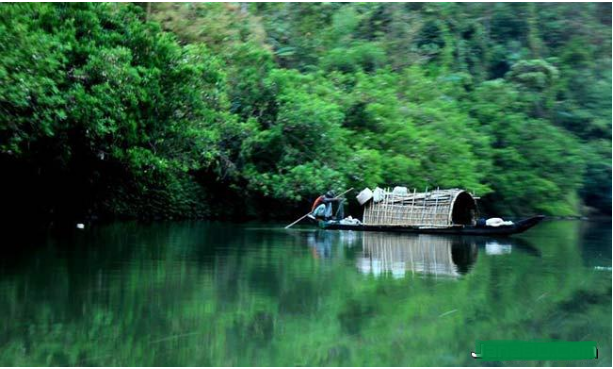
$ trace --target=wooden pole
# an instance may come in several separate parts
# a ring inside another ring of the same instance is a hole
[[[353,190],[355,188],[350,188],[334,198],[334,199],[338,199],[342,196]]]
[[[312,212],[308,212],[308,213],[301,217],[297,220],[290,224],[285,227],[285,229],[288,229],[302,220],[310,214]]]
[[[411,207],[410,217],[410,221],[411,225],[415,225],[415,223],[416,223],[414,218],[415,216],[415,202],[416,192],[416,188],[414,188],[413,193],[413,197]]]
[[[439,193],[438,195],[439,187],[437,187],[436,197],[434,209],[433,219],[432,221],[433,225],[436,225],[437,211],[438,205]]]
[[[426,200],[428,193],[428,188],[427,186],[424,195],[424,197],[422,205],[422,212],[420,221],[420,225],[423,225],[424,221],[426,206]]]

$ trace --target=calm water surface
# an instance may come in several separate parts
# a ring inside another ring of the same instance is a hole
[[[284,230],[281,225],[192,222],[142,224],[124,223],[93,227],[64,237],[50,236],[30,246],[14,240],[3,242],[0,274],[0,365],[208,366],[333,365],[441,366],[518,365],[586,365],[611,366],[611,222],[549,221],[521,236],[501,239],[322,231],[304,228]],[[469,358],[476,339],[522,339],[597,340],[600,360],[587,362],[483,362]]]

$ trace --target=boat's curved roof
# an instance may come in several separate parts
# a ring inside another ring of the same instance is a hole
[[[472,194],[465,190],[457,188],[447,189],[437,189],[432,191],[420,192],[414,190],[410,192],[401,187],[397,187],[392,190],[375,189],[373,199],[365,204],[363,222],[369,225],[391,225],[433,227],[446,227],[459,224],[470,224],[474,221],[476,206],[476,200]]]

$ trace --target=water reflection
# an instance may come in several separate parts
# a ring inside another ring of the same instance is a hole
[[[610,221],[601,220],[599,221],[584,222],[580,223],[579,232],[583,240],[580,245],[581,256],[586,266],[596,268],[596,270],[611,270],[612,256],[612,247],[601,247],[602,243],[610,245],[612,236],[610,225]]]
[[[469,272],[477,261],[479,250],[489,256],[502,256],[511,254],[514,250],[538,257],[542,256],[540,251],[526,240],[519,238],[499,238],[477,237],[434,235],[414,235],[372,232],[334,231],[317,230],[307,234],[307,243],[314,258],[323,259],[342,257],[342,249],[358,249],[355,258],[355,264],[360,273],[378,276],[389,274],[395,278],[403,278],[409,273],[413,275],[418,274],[431,275],[438,277],[457,278]]]
[[[510,238],[484,238],[477,241],[477,243],[480,249],[484,249],[486,255],[496,256],[501,255],[507,255],[513,253],[514,251],[527,254],[536,257],[541,257],[541,251],[533,245],[527,240],[520,238],[508,237]]]
[[[477,259],[478,248],[474,240],[457,237],[453,237],[426,235],[395,235],[375,233],[367,233],[362,236],[363,251],[362,256],[357,259],[356,264],[361,273],[377,276],[389,272],[395,278],[402,278],[408,273],[428,274],[436,276],[456,278],[468,272]]]
[[[510,244],[502,242],[502,243],[497,240],[492,240],[485,243],[485,253],[488,255],[499,255],[510,254],[512,251],[512,247]]]
[[[570,341],[593,340],[599,343],[600,366],[611,364],[611,261],[600,257],[610,255],[610,227],[580,236],[578,223],[547,222],[522,238],[457,237],[297,229],[290,232],[279,226],[193,222],[150,224],[114,224],[46,239],[26,252],[14,253],[23,244],[8,242],[0,258],[0,315],[5,318],[0,328],[0,366],[327,366],[422,365],[464,366],[479,365],[468,355],[476,339],[558,339]],[[602,269],[586,268],[585,258],[592,260]]]
[[[361,243],[363,232],[345,231],[335,231],[318,230],[307,233],[306,241],[314,258],[331,258],[335,255],[334,250],[335,246],[350,248],[359,247]]]

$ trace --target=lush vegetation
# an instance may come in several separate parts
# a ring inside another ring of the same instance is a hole
[[[507,215],[534,212],[561,215],[611,211],[611,4],[159,4],[97,4],[0,4],[0,160],[3,177],[2,199],[5,218],[80,219],[100,216],[149,217],[207,217],[239,215],[285,215],[298,209],[324,190],[381,185],[418,187],[465,187],[484,197],[485,209]]]

